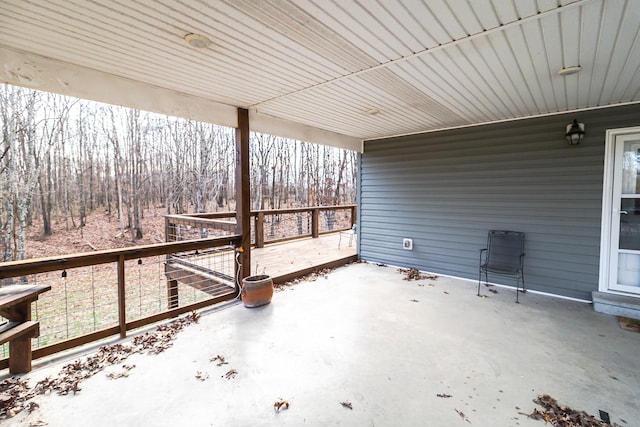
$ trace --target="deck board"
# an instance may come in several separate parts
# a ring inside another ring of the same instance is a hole
[[[316,267],[337,262],[343,259],[356,256],[357,252],[355,238],[349,247],[349,236],[343,236],[340,248],[338,250],[339,233],[324,234],[317,238],[306,238],[267,245],[263,248],[252,248],[252,274],[269,274],[276,282],[280,278],[286,278],[298,272],[307,271]]]

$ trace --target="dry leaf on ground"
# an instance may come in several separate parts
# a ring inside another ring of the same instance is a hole
[[[465,421],[469,423],[471,423],[467,416],[461,411],[457,409],[455,409],[455,410],[461,418]]]
[[[236,377],[238,373],[235,369],[230,369],[232,370],[227,371],[224,376],[227,379],[231,379]]]
[[[216,362],[217,360],[216,366],[221,366],[229,363],[226,360],[225,356],[221,355],[217,355],[214,357],[210,358],[210,362]]]
[[[280,412],[280,411],[285,409],[289,409],[289,402],[285,400],[281,399],[278,399],[274,404],[274,409],[276,413]]]
[[[422,279],[436,280],[439,276],[433,275],[421,274],[419,270],[415,268],[403,269],[401,268],[396,271],[405,275],[406,276],[402,279],[407,281],[416,280],[424,280]]]
[[[198,380],[203,381],[207,380],[209,378],[209,374],[207,372],[197,371],[195,376]]]

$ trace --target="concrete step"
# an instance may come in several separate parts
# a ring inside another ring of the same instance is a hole
[[[622,316],[635,319],[640,319],[640,297],[633,297],[594,291],[592,294],[594,309],[597,312],[618,316]]]

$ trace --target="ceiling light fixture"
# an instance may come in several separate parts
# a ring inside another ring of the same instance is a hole
[[[584,137],[585,133],[585,127],[584,123],[578,123],[576,119],[571,123],[566,126],[566,131],[565,136],[569,145],[575,145],[580,144]]]
[[[369,115],[376,115],[380,113],[380,110],[374,108],[370,108],[370,109],[365,110],[365,113]]]
[[[210,41],[205,37],[201,35],[197,34],[187,34],[184,38],[184,39],[191,47],[199,49],[205,48],[209,46],[210,45]]]
[[[573,66],[565,67],[561,68],[557,73],[562,76],[565,76],[577,73],[581,70],[581,66],[579,65],[575,65],[577,66]]]

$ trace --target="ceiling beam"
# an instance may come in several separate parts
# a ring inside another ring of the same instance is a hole
[[[0,82],[49,92],[152,112],[234,128],[238,127],[237,109],[244,106],[233,106],[170,89],[156,86],[73,64],[18,50],[0,45]],[[259,113],[254,108],[251,112],[251,131],[357,151],[362,151],[362,140],[357,138]]]

